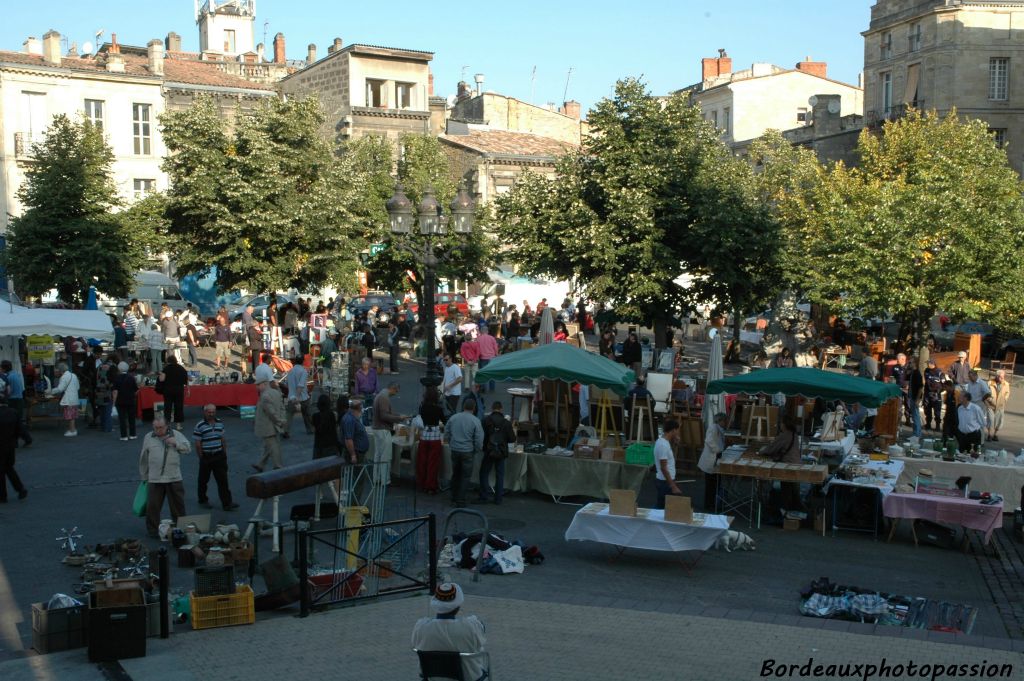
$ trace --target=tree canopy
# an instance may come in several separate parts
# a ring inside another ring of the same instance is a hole
[[[54,288],[61,300],[81,307],[92,284],[101,293],[116,297],[127,296],[133,284],[133,274],[143,262],[144,249],[132,240],[130,232],[112,211],[121,205],[111,171],[114,157],[101,132],[86,122],[76,122],[63,115],[57,115],[39,143],[32,146],[32,161],[26,169],[26,180],[16,194],[25,212],[11,219],[7,234],[7,248],[3,261],[22,296],[38,296]]]
[[[858,141],[862,165],[853,169],[837,163],[813,191],[804,219],[813,238],[806,241],[809,257],[804,276],[811,299],[847,310],[914,321],[921,339],[929,319],[940,310],[955,317],[990,321],[1001,326],[1019,326],[1024,310],[1019,292],[1024,284],[1024,230],[1024,185],[982,121],[961,119],[954,111],[946,116],[910,111],[906,117],[886,123],[880,134],[865,130]]]
[[[316,98],[266,101],[251,113],[238,113],[234,122],[226,122],[210,99],[201,99],[186,110],[163,115],[162,121],[168,153],[163,166],[170,179],[167,210],[169,233],[174,242],[174,258],[180,274],[204,274],[216,266],[218,287],[222,291],[239,288],[267,292],[292,288],[303,290],[328,284],[351,286],[364,236],[350,210],[354,198],[362,189],[360,177],[343,171],[330,145],[317,132],[325,116]]]

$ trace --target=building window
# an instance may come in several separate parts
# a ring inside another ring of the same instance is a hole
[[[1008,98],[1008,78],[1009,58],[990,58],[990,65],[989,100],[1006,101]]]
[[[133,179],[133,198],[136,200],[141,200],[154,191],[155,187],[155,179]]]
[[[134,155],[151,155],[151,105],[137,103],[133,105],[133,129]]]
[[[922,34],[922,27],[920,22],[911,24],[909,34],[909,52],[917,52],[921,50]]]
[[[32,144],[42,141],[43,135],[49,123],[46,108],[46,94],[40,93],[23,91],[21,101],[21,120],[20,131],[23,136],[26,147]]]
[[[892,97],[892,76],[891,72],[888,72],[880,74],[881,82],[881,99],[883,112],[887,115],[891,112],[893,100]]]
[[[236,34],[234,30],[224,30],[224,53],[236,53]]]
[[[718,111],[714,109],[711,113],[711,122],[714,127],[718,130]]]
[[[892,58],[892,36],[891,32],[886,32],[881,35],[880,56],[881,60],[886,60]]]
[[[412,109],[412,95],[414,84],[410,83],[399,83],[401,82],[395,84],[395,100],[397,108],[402,109]]]
[[[998,147],[1003,148],[1006,143],[1006,134],[1007,130],[1004,128],[994,128],[989,130],[990,134],[992,135],[995,142]]]
[[[385,106],[384,97],[384,81],[367,79],[366,84],[366,107],[381,108]]]
[[[731,107],[724,107],[723,112],[722,129],[724,133],[729,133],[730,127],[731,111]]]
[[[94,126],[98,131],[102,132],[104,128],[104,100],[98,100],[86,99],[84,103],[84,109],[86,120]]]
[[[809,118],[808,113],[808,108],[804,107],[797,108],[797,113],[796,118],[799,123],[807,123]]]

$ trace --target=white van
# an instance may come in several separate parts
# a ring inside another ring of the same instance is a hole
[[[134,274],[135,284],[129,296],[125,298],[114,299],[103,296],[97,301],[100,309],[106,312],[116,314],[119,318],[123,315],[125,306],[133,299],[137,299],[148,304],[153,309],[154,313],[160,309],[162,303],[166,303],[170,308],[176,311],[185,309],[189,301],[184,298],[176,281],[160,272],[152,271],[141,271]]]

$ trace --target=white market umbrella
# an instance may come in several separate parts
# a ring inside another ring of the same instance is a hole
[[[722,334],[720,330],[712,339],[707,376],[707,383],[724,378],[722,343]],[[713,424],[714,416],[723,410],[724,402],[724,394],[709,395],[705,395],[702,417],[706,432]]]
[[[554,338],[554,323],[552,311],[550,307],[545,307],[542,313],[540,326],[538,333],[538,345],[544,345],[552,343]]]

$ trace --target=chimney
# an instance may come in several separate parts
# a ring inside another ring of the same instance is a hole
[[[799,62],[795,65],[797,70],[806,73],[823,78],[827,78],[827,62],[818,62],[812,61],[810,56],[807,56],[804,61]]]
[[[457,99],[461,100],[473,97],[472,91],[468,84],[464,81],[460,81],[457,85]]]
[[[39,40],[33,36],[29,36],[23,43],[23,50],[25,54],[41,56],[43,55],[42,45]]]
[[[262,42],[257,44],[256,48],[257,60],[259,63],[263,63],[265,60],[265,47]]]
[[[328,48],[328,54],[333,54],[333,53],[341,50],[343,46],[343,42],[340,37],[336,37]]]
[[[148,69],[151,74],[160,76],[164,75],[164,43],[158,39],[153,39],[147,45]]]
[[[51,30],[43,35],[42,46],[42,50],[44,59],[48,64],[61,65],[61,33]]]
[[[283,34],[279,32],[275,35],[273,43],[273,62],[279,64],[284,64],[286,60],[285,51],[285,39]]]
[[[307,46],[307,56],[306,61],[307,65],[312,64],[317,60],[317,45],[312,43]]]
[[[564,102],[563,109],[564,115],[574,119],[579,120],[581,115],[581,107],[580,103],[574,100],[571,100]]]
[[[112,73],[123,73],[125,70],[125,65],[123,56],[119,52],[107,51],[106,70]]]
[[[167,52],[181,52],[181,37],[175,32],[171,32],[166,35],[165,46]]]
[[[725,49],[718,49],[719,56],[712,58],[703,58],[701,63],[702,65],[702,81],[706,81],[724,75],[729,75],[732,71],[732,60],[727,54]]]
[[[474,79],[476,86],[476,91],[475,93],[478,97],[482,92],[482,86],[485,81],[485,75],[481,73],[476,73]]]
[[[114,54],[120,54],[120,49],[119,45],[117,41],[117,37],[116,33],[112,33],[110,46],[107,53]]]

